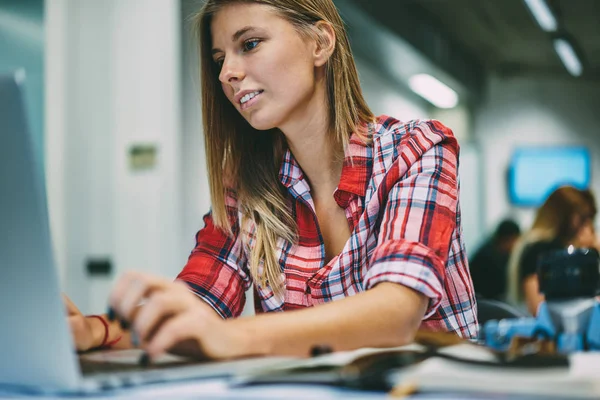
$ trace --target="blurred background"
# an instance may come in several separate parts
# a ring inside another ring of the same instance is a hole
[[[0,0],[0,74],[24,68],[29,119],[39,156],[44,160],[55,254],[64,289],[86,314],[103,312],[112,280],[126,269],[139,269],[175,278],[194,245],[194,235],[202,226],[201,216],[210,209],[200,111],[196,44],[191,36],[190,18],[203,2],[198,0]],[[347,25],[366,99],[375,114],[387,114],[402,119],[437,118],[453,129],[461,146],[460,166],[462,218],[467,252],[471,255],[506,217],[514,219],[524,231],[530,227],[536,209],[557,185],[567,183],[599,192],[600,181],[600,0],[334,0]]]

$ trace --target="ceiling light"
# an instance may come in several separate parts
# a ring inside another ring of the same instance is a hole
[[[555,32],[558,26],[557,21],[551,10],[548,6],[545,0],[524,0],[526,4],[542,29],[547,32]]]
[[[435,78],[427,74],[420,74],[412,76],[409,80],[409,85],[410,89],[437,107],[446,109],[455,107],[458,103],[458,96],[455,91]]]
[[[566,39],[562,38],[558,38],[553,41],[555,49],[562,61],[565,67],[571,75],[578,77],[582,74],[583,69],[582,64],[577,55],[571,44]]]

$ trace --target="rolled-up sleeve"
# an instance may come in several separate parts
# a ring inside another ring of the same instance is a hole
[[[381,197],[381,220],[377,246],[371,256],[368,270],[363,283],[366,290],[382,282],[393,282],[403,285],[423,294],[430,299],[424,319],[433,315],[444,297],[446,274],[446,267],[452,235],[456,225],[456,215],[458,196],[457,171],[458,146],[450,130],[435,120],[419,127],[403,141],[398,149],[400,154],[389,169],[378,190]]]
[[[232,224],[232,233],[228,234],[215,225],[210,212],[203,217],[205,225],[196,235],[196,245],[190,256],[186,265],[176,279],[187,283],[191,290],[212,307],[222,318],[236,317],[240,315],[245,305],[245,292],[252,285],[247,268],[247,260],[241,238],[235,197],[228,195],[227,200],[228,215]]]

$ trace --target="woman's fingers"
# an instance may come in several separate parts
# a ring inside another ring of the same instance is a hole
[[[171,288],[171,290],[154,291],[147,299],[143,306],[141,306],[133,322],[133,328],[142,342],[149,340],[159,327],[165,320],[186,310],[186,302],[179,293]]]
[[[122,295],[118,308],[115,310],[122,319],[123,328],[128,328],[126,321],[132,322],[135,318],[137,310],[136,309],[147,297],[151,296],[152,291],[155,290],[153,287],[140,279],[134,279],[129,281],[129,285],[126,291]]]
[[[168,350],[185,341],[195,341],[199,352],[201,349],[198,338],[202,337],[201,326],[200,322],[194,317],[194,313],[182,313],[166,320],[160,327],[148,343],[146,347],[146,351],[151,358],[154,358],[168,351]],[[199,353],[195,356],[201,356]]]
[[[89,323],[74,303],[62,292],[62,298],[67,310],[67,319],[74,339],[76,350],[81,351],[87,350],[92,346],[93,336]]]
[[[142,273],[130,272],[120,278],[110,296],[109,304],[127,328],[132,327],[132,336],[141,339],[141,347],[145,348],[151,358],[155,357],[167,351],[185,346],[187,355],[218,357],[226,357],[231,351],[227,344],[221,343],[223,338],[222,329],[223,320],[212,308],[197,298],[189,289],[186,283],[179,281],[174,282]],[[208,350],[202,347],[209,335]]]
[[[63,293],[62,292],[62,297],[67,309],[67,314],[68,316],[72,316],[81,315],[81,313],[79,310],[71,300]]]
[[[166,288],[171,282],[164,279],[136,272],[128,272],[121,277],[116,284],[109,298],[109,305],[119,317],[121,320],[130,321],[134,318],[137,310],[137,306],[141,303],[154,291]]]

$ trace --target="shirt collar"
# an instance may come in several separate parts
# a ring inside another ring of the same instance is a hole
[[[287,148],[284,154],[280,168],[279,174],[279,178],[282,184],[288,189],[294,186],[298,182],[304,179],[304,174],[299,165],[293,156],[289,148]]]
[[[336,191],[350,193],[363,197],[365,194],[371,176],[372,168],[372,144],[365,143],[361,137],[357,133],[353,133],[346,149],[342,170],[340,182]]]
[[[372,168],[372,143],[366,143],[357,133],[353,133],[345,150],[343,165],[340,181],[333,196],[341,207],[346,207],[353,195],[364,197],[371,176]],[[279,178],[281,182],[286,188],[291,189],[299,182],[304,181],[304,173],[288,148],[285,152],[282,161],[279,173]]]

